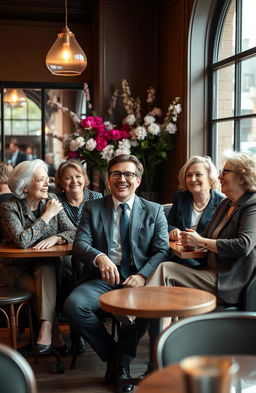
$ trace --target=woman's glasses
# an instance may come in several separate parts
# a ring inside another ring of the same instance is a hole
[[[223,169],[219,170],[219,175],[221,176],[225,176],[225,174],[232,173],[237,173],[235,171],[227,169]]]

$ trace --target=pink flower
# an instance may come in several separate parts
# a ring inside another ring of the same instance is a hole
[[[98,124],[93,127],[95,132],[98,134],[102,134],[105,133],[106,129],[105,125],[103,124]]]
[[[89,116],[87,118],[82,120],[81,123],[80,123],[83,128],[91,128],[95,127],[96,124],[94,118],[95,117]]]
[[[129,139],[130,138],[130,134],[125,130],[120,130],[121,135],[120,138],[121,139]]]
[[[103,123],[103,118],[101,117],[96,117],[98,116],[94,117],[95,123],[98,125],[102,123]]]
[[[99,136],[98,135],[95,139],[96,143],[96,149],[97,151],[101,151],[106,147],[108,143],[107,143],[106,139],[103,138]]]
[[[112,129],[109,133],[111,134],[113,140],[117,140],[121,139],[121,135],[120,131],[116,129]]]
[[[68,155],[68,158],[73,159],[80,157],[79,156],[79,154],[75,151],[69,151],[67,155]]]

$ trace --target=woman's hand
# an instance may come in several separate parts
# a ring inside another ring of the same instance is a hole
[[[47,223],[49,223],[50,220],[60,212],[63,208],[62,204],[57,200],[55,199],[50,199],[46,204],[44,213],[42,214],[41,218]]]
[[[204,238],[200,236],[197,232],[191,229],[186,229],[186,231],[181,231],[180,235],[181,237],[181,242],[184,247],[187,248],[203,247],[204,243]]]
[[[175,241],[179,241],[181,240],[180,233],[181,235],[181,231],[178,228],[174,228],[176,229],[171,230],[169,234],[169,236],[170,240]]]
[[[33,245],[33,249],[46,249],[51,247],[58,243],[59,239],[59,236],[55,235],[41,241],[34,246]]]

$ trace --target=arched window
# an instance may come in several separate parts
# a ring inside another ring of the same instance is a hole
[[[210,52],[209,77],[211,89],[210,91],[209,124],[209,128],[212,136],[211,145],[211,154],[215,159],[217,166],[221,166],[220,160],[223,152],[227,149],[242,151],[250,151],[256,154],[256,25],[255,21],[256,7],[256,0],[227,0],[220,2],[222,6],[216,13],[214,19],[216,22],[212,29],[211,36],[214,37],[212,48]]]

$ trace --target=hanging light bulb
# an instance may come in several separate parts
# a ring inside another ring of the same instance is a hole
[[[22,107],[26,104],[27,100],[27,98],[25,94],[22,89],[18,89],[12,88],[14,89],[8,88],[4,96],[4,104],[6,104],[6,106],[16,108]]]
[[[47,54],[46,59],[46,65],[52,74],[60,76],[74,76],[79,75],[83,72],[87,65],[87,60],[86,56],[84,52],[77,42],[73,33],[69,29],[67,25],[67,0],[65,0],[65,27],[62,33],[59,33],[57,39]]]

